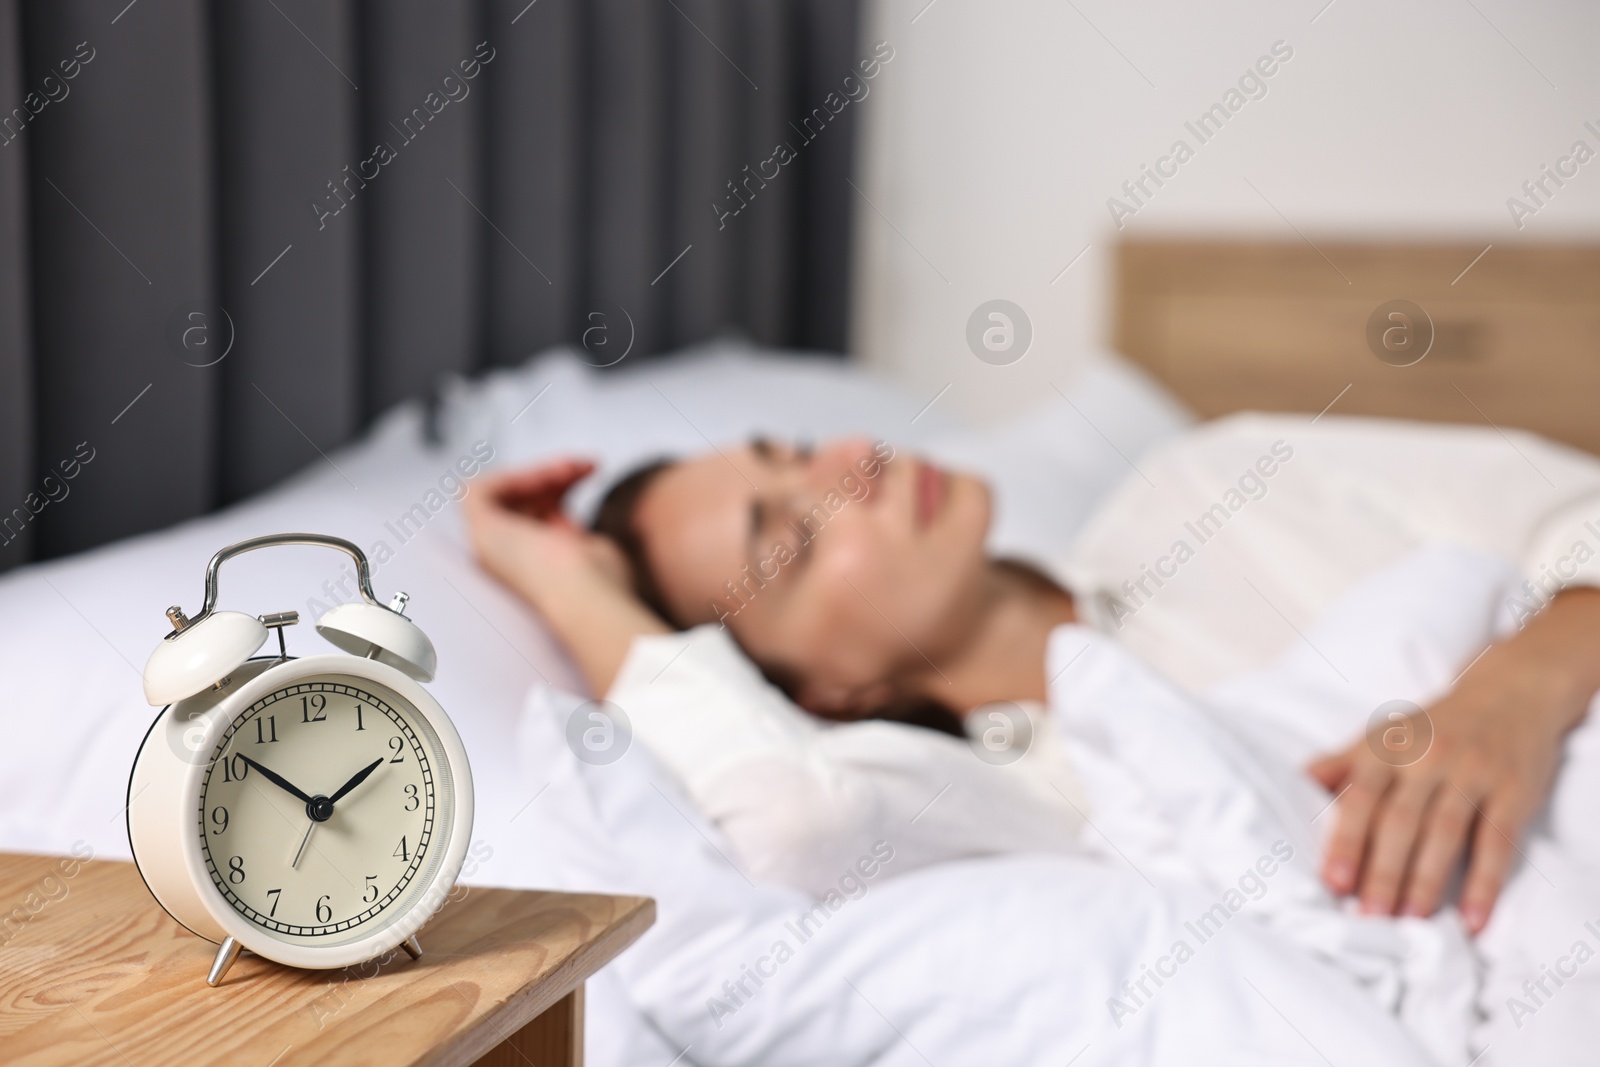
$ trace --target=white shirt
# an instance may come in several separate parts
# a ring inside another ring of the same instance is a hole
[[[770,685],[720,625],[708,624],[683,633],[637,637],[606,698],[625,712],[636,736],[683,785],[696,804],[726,835],[742,868],[750,877],[824,894],[879,840],[893,846],[895,875],[944,859],[990,853],[1073,850],[1083,820],[1081,791],[1041,709],[1009,705],[1027,717],[1012,738],[978,736],[972,743],[927,729],[882,721],[832,724],[808,715]],[[1024,741],[992,758],[1019,757],[1001,766],[979,757],[1019,735]],[[986,730],[1014,732],[979,709],[968,721]]]
[[[1333,599],[1363,578],[1428,543],[1458,543],[1517,560],[1529,582],[1518,615],[1530,615],[1566,583],[1600,584],[1600,460],[1525,433],[1361,419],[1242,415],[1207,424],[1139,459],[1135,470],[1059,558],[1039,561],[1076,595],[1081,616],[1193,691],[1266,663],[1295,640]],[[726,835],[748,876],[822,893],[879,839],[893,843],[897,874],[943,859],[1010,851],[1072,851],[1091,811],[1046,715],[1024,707],[1034,737],[1019,760],[997,766],[979,757],[984,737],[1013,724],[982,709],[967,720],[972,743],[893,722],[829,724],[808,716],[767,683],[722,628],[704,625],[686,633],[638,638],[607,697],[629,716],[636,734]]]

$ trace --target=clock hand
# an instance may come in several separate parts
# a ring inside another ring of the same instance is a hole
[[[334,793],[329,799],[331,803],[336,803],[359,785],[384,761],[381,756],[357,773]]]
[[[294,859],[291,864],[291,868],[297,868],[298,862],[302,856],[316,823],[314,819],[309,821],[307,831],[303,837]]]
[[[383,761],[381,757],[357,773],[330,797],[308,798],[307,809],[311,819],[290,867],[297,868],[316,823],[332,817],[335,803],[354,789],[370,776]]]
[[[300,800],[309,804],[313,798],[292,784],[285,778],[248,757],[241,754],[241,758],[251,767],[255,769],[270,781],[284,789]]]

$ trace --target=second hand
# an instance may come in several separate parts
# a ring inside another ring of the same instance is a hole
[[[297,852],[291,864],[292,869],[296,869],[300,858],[301,858],[314,828],[316,824],[316,820],[309,820],[307,829]]]

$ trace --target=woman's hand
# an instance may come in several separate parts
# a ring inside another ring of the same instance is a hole
[[[625,590],[629,585],[628,564],[612,542],[579,526],[564,512],[564,500],[571,488],[594,471],[594,463],[578,459],[560,459],[533,468],[477,479],[463,504],[474,549],[483,567],[530,598],[543,610],[545,596],[576,580],[607,582]]]
[[[529,469],[475,479],[463,505],[473,547],[481,564],[539,611],[572,654],[596,695],[610,688],[635,635],[667,632],[669,628],[633,595],[628,564],[615,543],[576,524],[562,507],[570,489],[594,470],[592,461],[564,458]]]
[[[1359,892],[1364,911],[1377,914],[1431,915],[1464,851],[1470,855],[1460,906],[1464,921],[1473,934],[1483,929],[1515,857],[1522,829],[1548,798],[1565,734],[1583,718],[1600,682],[1600,590],[1564,591],[1516,637],[1492,647],[1465,672],[1452,691],[1424,712],[1432,731],[1431,745],[1417,761],[1399,767],[1382,757],[1383,743],[1371,736],[1312,764],[1309,771],[1339,799],[1338,820],[1324,863],[1323,880],[1337,893]]]

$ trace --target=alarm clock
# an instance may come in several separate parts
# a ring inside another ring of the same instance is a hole
[[[127,831],[137,869],[158,904],[185,929],[219,946],[206,982],[218,985],[242,949],[293,968],[343,968],[401,948],[414,959],[422,955],[416,933],[445,901],[461,871],[473,824],[473,787],[466,751],[447,713],[421,684],[433,679],[437,655],[428,637],[405,615],[406,593],[383,605],[373,594],[368,560],[355,544],[337,537],[292,532],[244,540],[217,551],[206,569],[203,609],[191,619],[177,605],[166,611],[173,628],[151,655],[143,673],[145,698],[162,709],[141,743],[128,783]],[[216,609],[219,567],[228,559],[258,549],[291,545],[321,546],[344,552],[355,562],[361,600],[333,606],[316,621],[316,630],[342,652],[298,657],[289,656],[283,631],[300,620],[294,610],[258,616]],[[277,655],[257,656],[272,630],[277,632]]]

